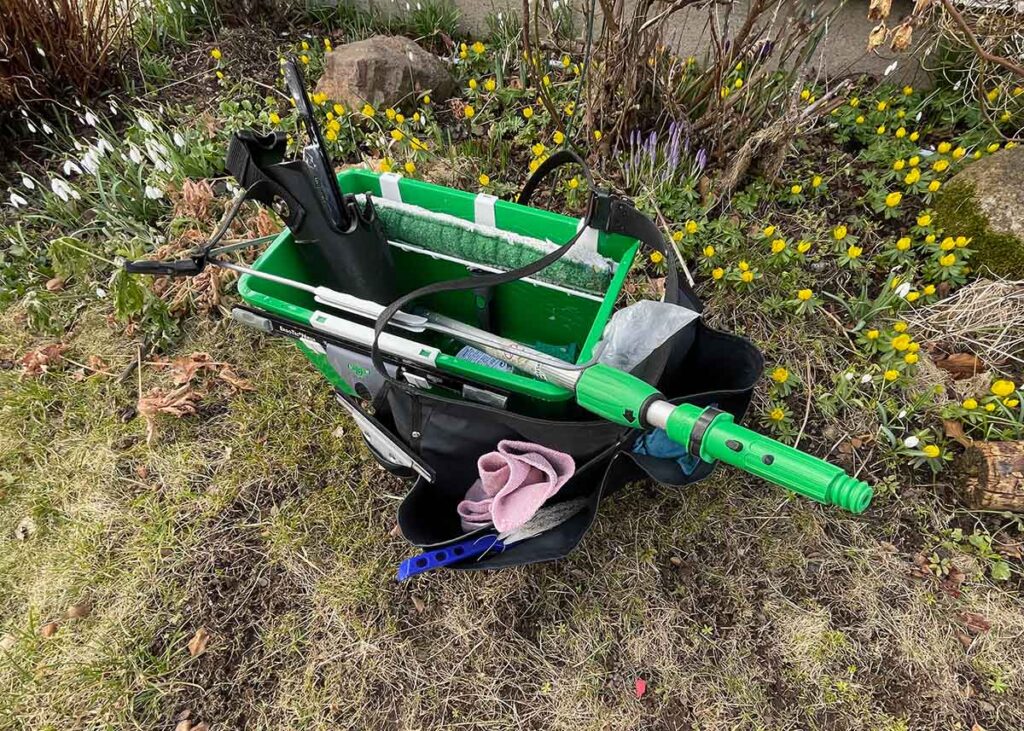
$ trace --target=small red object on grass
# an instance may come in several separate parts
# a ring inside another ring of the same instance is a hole
[[[642,678],[637,678],[635,682],[635,695],[637,699],[641,699],[645,693],[647,688],[647,682]]]

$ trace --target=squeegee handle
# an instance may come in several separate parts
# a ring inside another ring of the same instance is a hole
[[[668,418],[666,429],[669,437],[706,461],[718,460],[821,503],[837,506],[859,514],[868,507],[873,497],[873,490],[868,484],[849,475],[839,467],[735,423],[733,415],[710,407],[701,407],[691,404],[682,404],[675,407]]]
[[[626,426],[663,428],[672,440],[687,448],[688,452],[707,462],[720,461],[822,503],[838,506],[855,513],[863,512],[871,502],[873,491],[869,485],[848,475],[839,467],[734,423],[733,415],[714,408],[688,404],[672,405],[653,387],[632,375],[603,364],[597,364],[584,369],[575,383],[577,402],[584,408],[606,419]]]

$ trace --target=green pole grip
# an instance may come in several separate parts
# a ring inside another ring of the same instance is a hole
[[[645,408],[648,403],[663,397],[657,389],[635,376],[607,365],[599,363],[588,367],[582,371],[574,387],[579,405],[592,413],[615,423],[631,427],[640,427]]]
[[[735,423],[731,414],[690,404],[681,404],[674,409],[667,419],[666,432],[671,439],[693,451],[690,443],[695,427],[702,430],[695,439],[700,459],[711,462],[718,460],[824,504],[837,506],[858,514],[867,509],[873,497],[873,489],[866,483],[848,475],[839,467],[739,425]]]

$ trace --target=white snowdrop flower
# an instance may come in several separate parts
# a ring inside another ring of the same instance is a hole
[[[26,124],[28,129],[30,133],[34,133],[38,130],[37,129],[31,121],[27,121]]]
[[[853,372],[848,372],[844,374],[845,381],[852,382],[856,376],[857,375]]]
[[[46,58],[46,54],[45,52],[41,47],[37,46],[36,49],[37,53],[42,57]]]
[[[108,142],[106,138],[99,138],[95,144],[95,148],[97,152],[101,155],[108,153],[113,151],[113,146]]]
[[[113,100],[109,100],[108,106],[112,115],[116,115],[118,112],[118,108],[116,102]]]
[[[172,139],[175,145],[180,148],[184,148],[186,143],[185,139],[179,132],[175,131],[172,137]]]
[[[409,3],[407,2],[405,5],[407,12],[411,12],[411,7]]]
[[[152,133],[155,131],[155,127],[151,121],[147,118],[143,116],[139,116],[137,119],[138,126],[148,133]]]
[[[74,99],[74,104],[75,102],[76,107],[81,108],[82,106],[81,102],[78,98]]]
[[[901,298],[905,299],[911,290],[911,285],[908,281],[898,286],[896,290],[896,294]]]
[[[962,80],[959,80],[954,84],[953,88],[955,91],[959,91],[962,85]]]
[[[153,200],[159,199],[163,197],[164,193],[161,189],[151,185],[146,185],[144,193],[146,198]]]
[[[84,120],[87,125],[94,127],[97,125],[98,119],[91,111],[87,111],[84,116]]]
[[[915,115],[915,121],[920,122],[921,120],[923,115],[921,111],[917,111],[919,112]]]
[[[861,378],[860,380],[862,384],[866,384],[871,382],[872,378],[870,374],[864,374]]]
[[[907,437],[903,441],[903,445],[907,448],[911,449],[916,448],[920,443],[920,439],[916,436],[912,435]]]
[[[161,160],[154,162],[156,169],[160,172],[171,173],[173,170],[170,164],[165,161],[161,159]]]
[[[9,198],[11,204],[14,208],[18,208],[23,207],[28,205],[28,201],[17,193],[12,191]]]
[[[48,124],[44,122],[42,125],[42,129],[44,133],[48,135],[52,135],[53,134],[53,130]]]
[[[198,14],[198,9],[194,6],[190,6],[190,11],[193,15]]]
[[[226,186],[227,191],[233,196],[237,195],[241,192],[241,188],[238,187],[235,183],[231,181],[227,181]]]
[[[502,22],[503,20],[503,12],[499,11],[497,14],[497,18],[498,22]]]
[[[129,151],[129,157],[131,161],[140,166],[143,162],[143,156],[140,150],[136,147],[132,146]]]
[[[898,414],[898,418],[901,419],[905,418],[907,416],[907,412],[906,409],[901,409],[899,413]]]
[[[80,167],[77,164],[70,160],[64,161],[63,170],[65,176],[69,176],[73,174],[80,174],[82,171]]]
[[[20,108],[19,110],[21,114],[24,118],[28,118],[28,113],[26,109],[24,108]]]
[[[50,186],[53,193],[60,199],[65,202],[69,201],[71,197],[70,192],[70,188],[64,180],[60,178],[55,178],[50,181]]]
[[[100,287],[96,287],[95,293],[97,298],[102,299],[107,296],[107,291]]]
[[[418,11],[422,11],[422,7],[421,3],[417,2],[416,5]]]
[[[23,173],[21,181],[22,186],[29,190],[35,190],[35,182],[31,178],[24,174]]]
[[[886,67],[883,75],[888,76],[894,71],[895,71],[898,66],[898,61],[893,61],[890,65]]]
[[[81,167],[88,173],[93,174],[98,170],[99,156],[95,149],[90,149],[80,160]]]

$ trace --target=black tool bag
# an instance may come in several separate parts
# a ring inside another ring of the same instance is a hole
[[[577,471],[550,502],[584,498],[587,508],[545,533],[474,560],[451,566],[460,569],[489,569],[563,558],[580,542],[594,520],[602,499],[632,482],[647,478],[678,488],[706,478],[715,466],[701,462],[687,475],[675,459],[637,455],[632,450],[642,432],[579,413],[578,418],[543,419],[481,404],[442,396],[416,389],[379,369],[386,383],[373,399],[378,424],[436,473],[433,483],[375,453],[381,464],[398,476],[416,480],[399,508],[398,521],[405,538],[419,547],[439,547],[465,538],[456,507],[478,475],[477,460],[504,439],[534,442],[572,455]],[[740,337],[708,328],[699,318],[662,345],[633,371],[676,403],[713,404],[741,419],[749,405],[753,388],[763,369],[763,356],[750,342]],[[687,283],[678,279],[676,259],[656,226],[625,200],[599,195],[602,210],[590,210],[584,222],[599,229],[640,239],[646,253],[661,252],[669,264],[665,300],[701,311],[701,303]],[[563,163],[583,163],[572,153],[559,153],[543,164],[521,193],[519,203],[527,203],[539,180]],[[531,275],[561,255],[574,241],[531,265],[506,274],[492,275],[494,285]],[[479,278],[471,282],[441,283],[427,287],[393,303],[392,313],[418,297],[438,291],[482,286]],[[377,323],[379,333],[390,316],[386,310]]]

